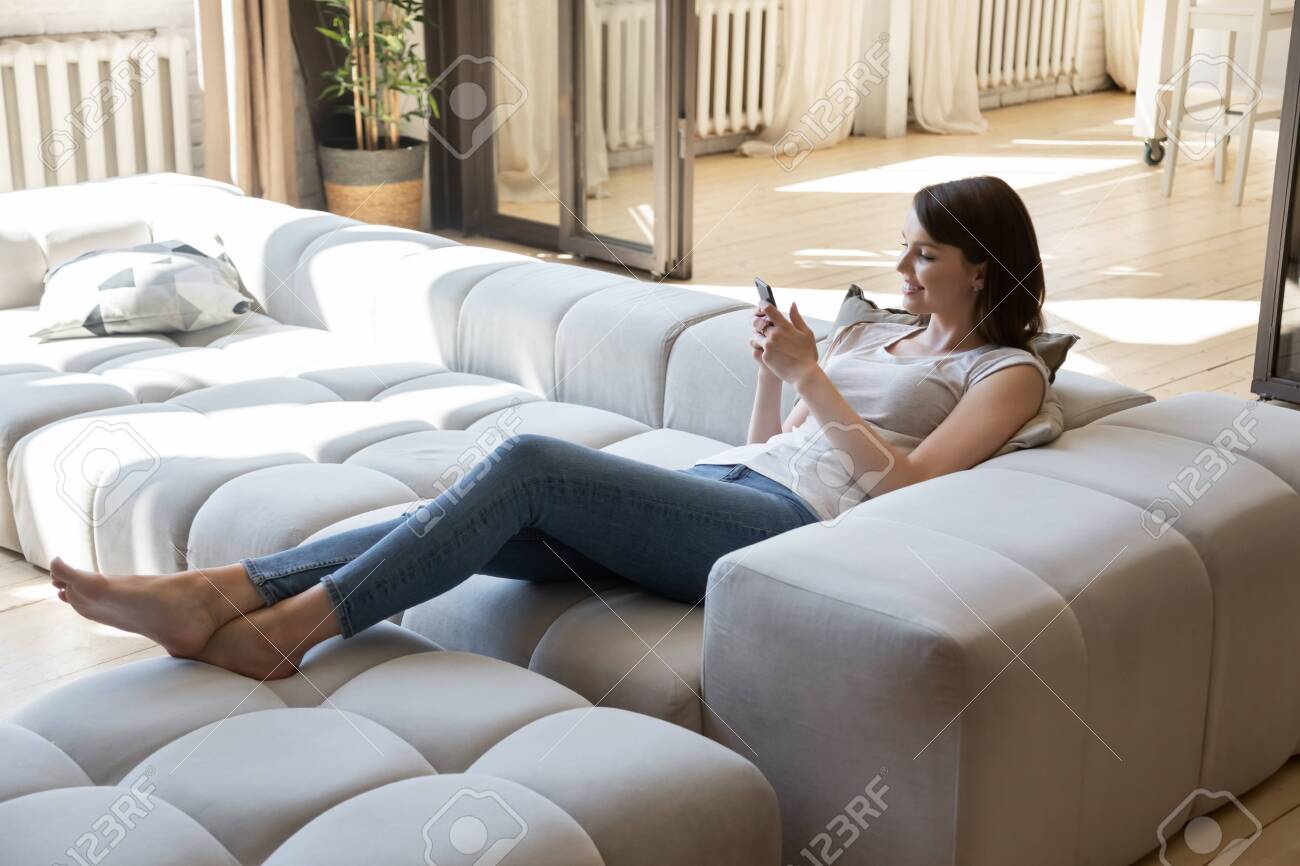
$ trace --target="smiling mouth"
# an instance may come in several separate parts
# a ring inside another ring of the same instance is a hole
[[[923,287],[905,282],[902,286],[902,294],[906,295],[919,293],[924,291]]]

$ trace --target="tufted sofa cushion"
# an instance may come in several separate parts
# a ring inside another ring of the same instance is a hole
[[[510,853],[517,862],[561,866],[776,863],[779,853],[779,823],[773,789],[747,760],[707,739],[647,717],[596,706],[540,675],[492,658],[445,651],[397,626],[383,624],[346,643],[335,639],[312,650],[293,679],[260,683],[201,663],[172,659],[150,659],[80,680],[38,700],[0,727],[0,846],[6,863],[67,862],[70,850],[92,863],[109,850],[122,866],[173,863],[253,866],[257,864],[458,863]]]

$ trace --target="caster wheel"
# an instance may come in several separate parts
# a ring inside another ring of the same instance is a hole
[[[1147,166],[1156,166],[1161,163],[1165,155],[1165,148],[1162,140],[1146,140],[1144,151],[1144,161]]]

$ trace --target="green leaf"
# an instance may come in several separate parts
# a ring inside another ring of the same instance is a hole
[[[342,45],[347,46],[347,41],[341,34],[324,27],[318,26],[314,28],[324,36]]]

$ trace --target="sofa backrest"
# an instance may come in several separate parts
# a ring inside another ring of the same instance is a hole
[[[229,185],[183,175],[158,174],[9,194],[0,215],[0,308],[39,304],[44,271],[84,251],[176,238],[232,260],[247,290],[266,314],[286,324],[329,330],[368,347],[379,361],[433,361],[454,370],[512,381],[548,399],[587,405],[623,414],[654,427],[666,426],[737,444],[745,440],[757,373],[748,344],[751,305],[674,283],[637,280],[623,272],[544,262],[525,255],[472,246],[427,233],[362,223],[340,216],[247,197]],[[1091,377],[1062,373],[1057,384],[1069,428],[1151,399],[1145,394]],[[822,347],[830,336],[830,322],[809,319]],[[783,392],[783,413],[792,407],[796,398],[789,386]]]

